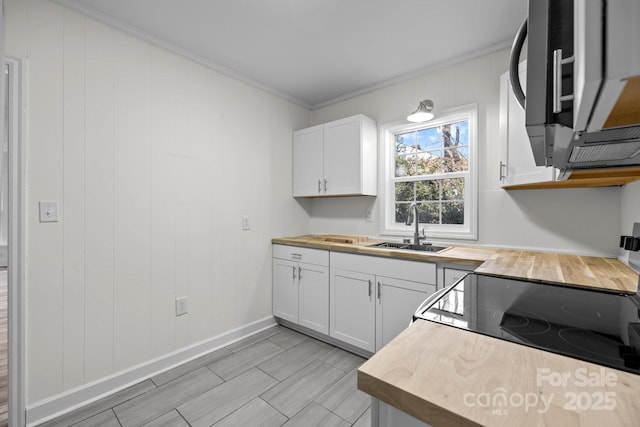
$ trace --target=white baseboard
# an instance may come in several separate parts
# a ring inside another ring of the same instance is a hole
[[[111,375],[27,406],[26,413],[27,426],[34,426],[62,415],[101,399],[156,375],[251,335],[255,334],[276,324],[274,318],[270,316],[259,320],[176,351]]]

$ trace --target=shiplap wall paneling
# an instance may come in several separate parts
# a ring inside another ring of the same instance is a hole
[[[27,180],[27,228],[32,230],[34,238],[29,239],[27,246],[26,265],[29,286],[26,290],[29,301],[26,311],[26,323],[31,333],[27,335],[27,388],[30,396],[41,397],[57,393],[63,390],[63,309],[64,303],[63,280],[63,231],[62,222],[39,224],[38,213],[38,200],[59,200],[60,215],[64,218],[63,199],[63,80],[63,10],[51,4],[44,5],[28,13],[28,22],[32,30],[22,36],[27,37],[29,48],[28,68],[29,76],[28,97],[29,121],[38,123],[37,127],[29,128],[28,167],[31,172]]]
[[[113,373],[114,366],[114,226],[114,160],[114,105],[114,46],[113,33],[108,27],[86,20],[85,69],[86,76],[85,173],[85,314],[85,382],[92,381]]]
[[[65,10],[63,18],[64,26],[64,50],[63,55],[64,65],[64,105],[63,114],[64,150],[63,167],[64,208],[62,225],[63,229],[64,258],[63,263],[64,282],[63,341],[63,387],[67,389],[83,384],[85,377],[85,239],[85,36],[85,19],[75,13]]]

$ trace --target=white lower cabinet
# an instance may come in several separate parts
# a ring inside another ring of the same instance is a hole
[[[281,245],[273,245],[273,315],[280,318],[324,334],[329,334],[329,282],[328,251],[312,249],[292,247]]]
[[[436,265],[431,263],[367,256],[275,244],[273,248],[273,316],[323,334],[367,352],[374,353],[394,338],[408,326],[415,311],[422,302],[436,290]]]
[[[328,267],[301,263],[299,273],[298,323],[308,328],[325,334],[329,334],[329,320]]]
[[[330,279],[330,336],[355,346],[371,352],[375,352],[375,319],[376,311],[374,290],[375,276],[370,274],[344,270],[336,268],[331,268]]]
[[[432,293],[436,291],[436,264],[331,252],[330,259],[330,336],[371,352],[379,350],[409,325],[412,315],[420,304]]]
[[[298,323],[298,304],[299,288],[297,280],[297,271],[298,263],[286,260],[273,258],[273,315],[294,323]]]
[[[386,345],[410,324],[411,317],[420,304],[432,293],[435,291],[435,286],[393,278],[376,276],[377,301],[376,308],[376,351]]]

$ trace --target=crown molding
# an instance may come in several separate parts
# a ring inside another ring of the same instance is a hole
[[[307,109],[311,109],[311,105],[287,93],[260,82],[232,69],[208,59],[192,51],[188,50],[166,41],[154,35],[107,15],[93,8],[85,6],[74,0],[49,0],[52,2],[121,31],[193,61],[213,70],[230,77],[285,100]]]
[[[431,66],[426,67],[386,80],[376,84],[367,86],[358,90],[311,105],[311,110],[315,110],[324,107],[375,91],[381,89],[424,75],[449,67],[480,57],[511,47],[513,40],[505,40],[483,49],[475,50],[474,52],[456,57]]]
[[[513,40],[506,40],[488,47],[433,65],[426,67],[371,85],[366,86],[357,90],[313,104],[302,100],[285,92],[251,78],[244,74],[206,58],[194,52],[171,43],[140,29],[109,16],[95,9],[82,4],[76,0],[49,0],[54,3],[112,27],[193,61],[213,70],[259,89],[309,110],[315,110],[403,82],[451,66],[507,48],[511,46]]]

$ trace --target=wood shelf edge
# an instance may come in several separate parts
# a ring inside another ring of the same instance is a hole
[[[502,187],[506,190],[550,189],[555,188],[588,188],[614,186],[621,186],[635,181],[640,180],[640,168],[627,168],[623,169],[606,169],[594,170],[574,171],[567,180],[515,185]]]

